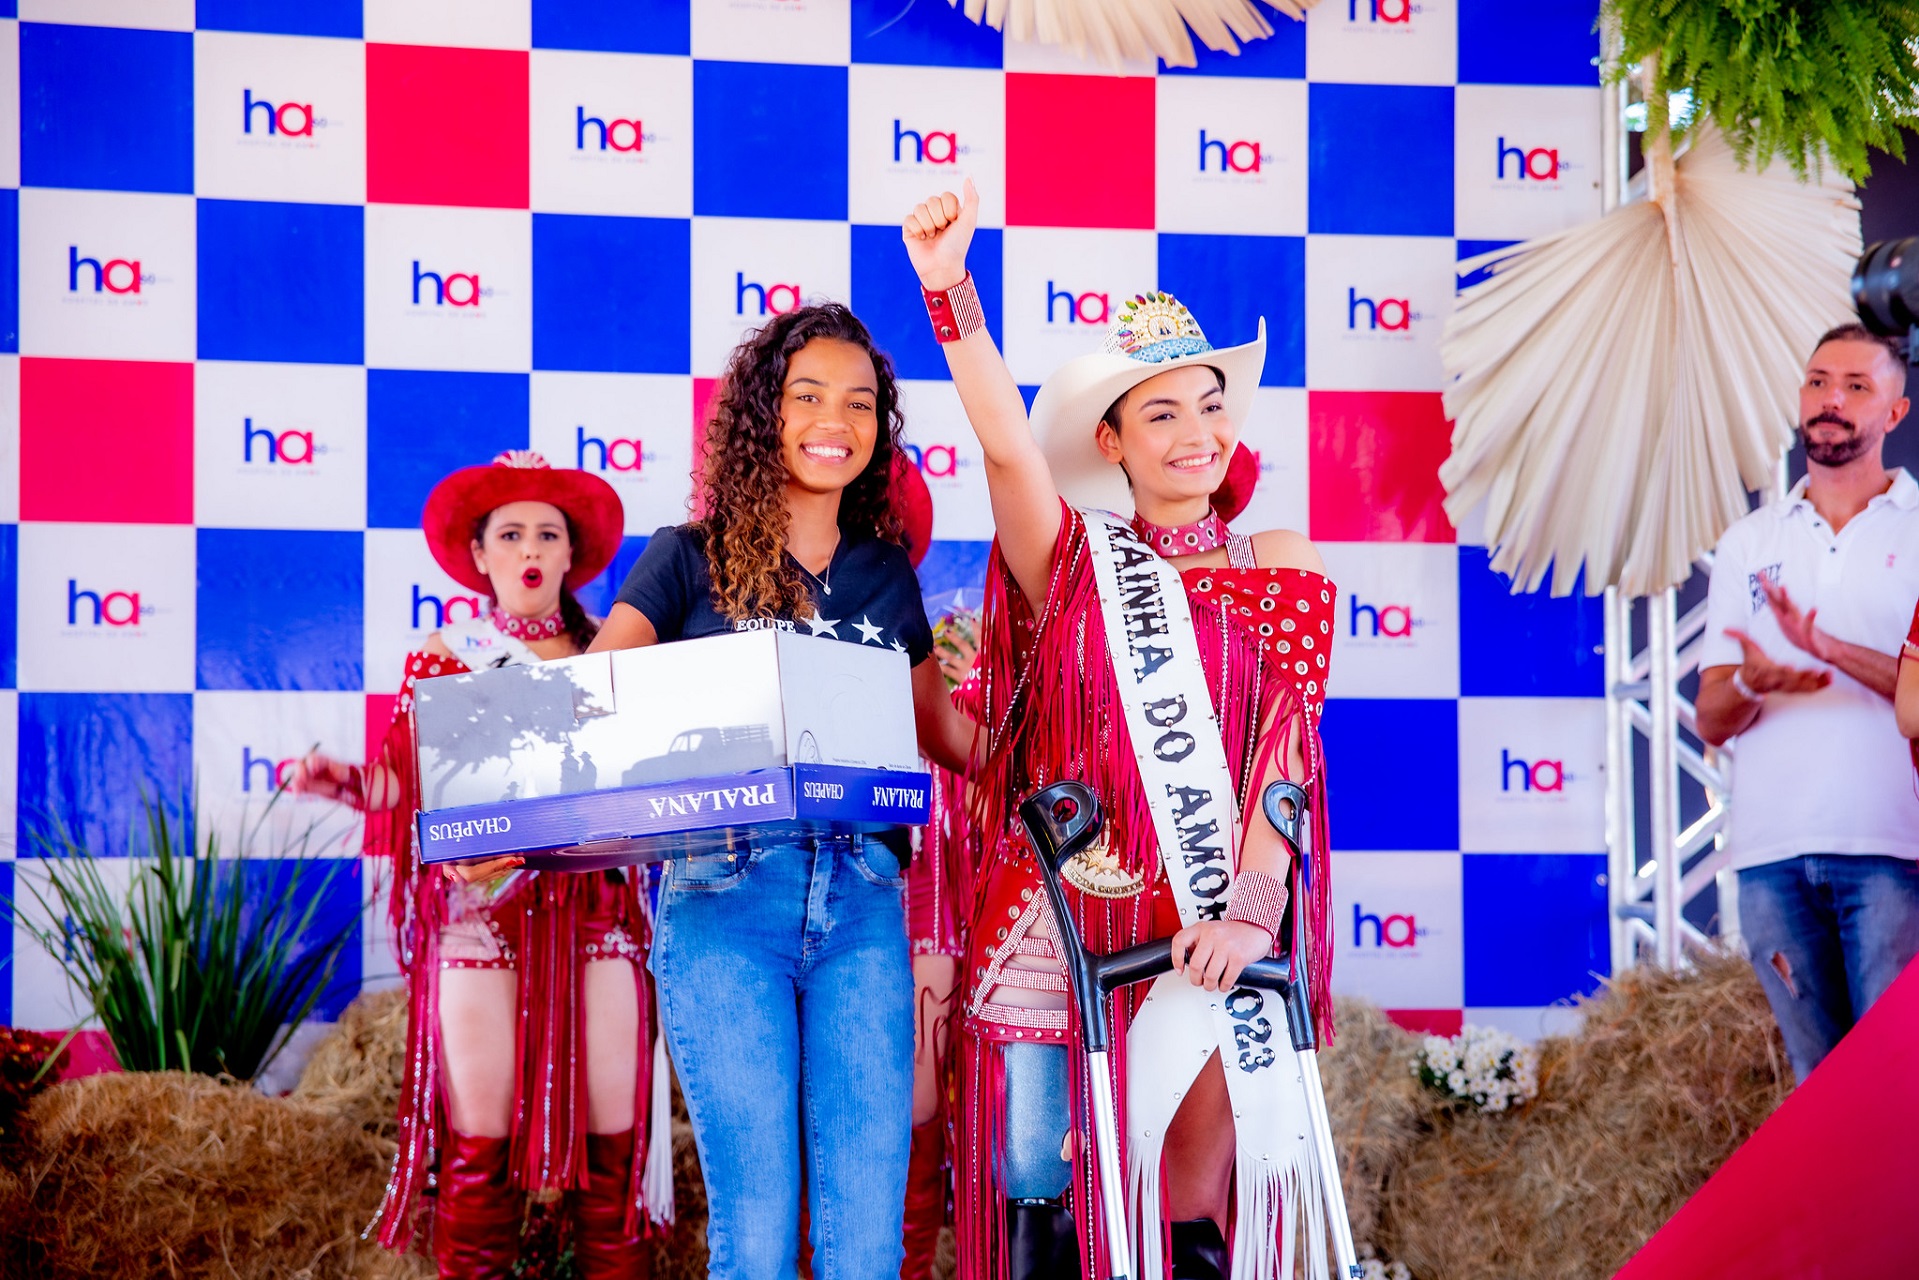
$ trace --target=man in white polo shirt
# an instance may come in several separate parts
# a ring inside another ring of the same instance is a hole
[[[1828,332],[1813,351],[1800,392],[1799,429],[1809,473],[1788,497],[1753,512],[1726,531],[1714,556],[1696,710],[1700,736],[1716,745],[1736,736],[1729,842],[1738,877],[1741,929],[1798,1076],[1802,1081],[1919,951],[1919,807],[1907,743],[1897,730],[1892,704],[1899,654],[1919,593],[1919,485],[1903,468],[1889,473],[1881,462],[1884,437],[1906,416],[1905,363],[1894,345],[1853,323]]]

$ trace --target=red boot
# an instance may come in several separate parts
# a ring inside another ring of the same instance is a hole
[[[940,1233],[945,1221],[948,1185],[944,1163],[945,1130],[943,1120],[938,1118],[913,1128],[905,1200],[904,1258],[900,1280],[927,1280],[931,1276]]]
[[[438,1169],[438,1190],[434,1211],[434,1253],[440,1276],[449,1280],[505,1280],[518,1260],[523,1211],[522,1196],[508,1184],[509,1138],[476,1137],[449,1131]]]
[[[583,1280],[635,1280],[644,1275],[641,1245],[636,1234],[629,1235],[626,1228],[635,1144],[635,1132],[630,1129],[618,1134],[587,1134],[587,1187],[576,1195],[574,1206],[574,1253],[576,1274]]]

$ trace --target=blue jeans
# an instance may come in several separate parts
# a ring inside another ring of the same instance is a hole
[[[1750,955],[1779,1026],[1797,1078],[1802,1082],[1919,952],[1919,862],[1886,856],[1811,854],[1739,871],[1740,926]]]
[[[709,1276],[719,1280],[792,1280],[796,1277],[801,1197],[806,1196],[818,1280],[895,1280],[903,1259],[903,1208],[910,1143],[913,1042],[913,984],[903,912],[903,878],[897,857],[875,839],[760,845],[741,855],[676,860],[665,874],[651,962],[665,1031],[692,1123],[708,1195]]]

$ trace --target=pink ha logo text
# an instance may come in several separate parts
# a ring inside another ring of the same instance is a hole
[[[267,100],[253,97],[251,88],[243,89],[243,132],[248,135],[255,135],[256,111],[262,123],[262,131],[266,136],[312,138],[315,125],[324,126],[325,121],[316,117],[312,105],[290,102],[277,105]]]
[[[1509,144],[1502,134],[1497,140],[1497,180],[1507,180],[1509,176],[1508,163],[1509,157],[1513,162],[1512,177],[1520,181],[1556,181],[1560,176],[1561,164],[1558,149],[1541,147],[1529,149]]]
[[[1515,791],[1514,780],[1515,770],[1519,781],[1517,789],[1523,793],[1539,792],[1546,793],[1561,793],[1568,778],[1562,761],[1543,759],[1532,763],[1511,754],[1509,750],[1501,748],[1502,793]]]
[[[760,316],[785,314],[799,307],[802,299],[801,288],[797,283],[777,283],[764,285],[746,280],[742,272],[736,272],[736,315],[756,314]],[[756,310],[751,313],[746,309],[749,292],[754,296]]]
[[[902,121],[896,118],[893,123],[893,158],[895,163],[906,163],[906,147],[910,140],[912,164],[955,164],[959,155],[965,151],[957,144],[956,134],[950,131],[932,131],[920,132],[902,128]]]
[[[276,433],[265,427],[255,427],[252,417],[243,420],[243,459],[246,464],[255,464],[257,444],[259,461],[267,465],[312,465],[317,455],[326,452],[325,446],[316,445],[313,431],[290,429]]]
[[[1064,323],[1108,324],[1111,317],[1110,296],[1099,292],[1074,293],[1067,289],[1061,289],[1050,278],[1047,283],[1047,320],[1049,324],[1059,322],[1058,302],[1066,302]]]
[[[1348,0],[1348,21],[1357,23],[1363,19],[1370,23],[1381,23],[1393,25],[1410,25],[1412,15],[1421,11],[1421,6],[1409,0]]]
[[[1367,318],[1369,331],[1408,332],[1412,321],[1420,319],[1419,313],[1411,312],[1409,300],[1401,298],[1382,298],[1377,300],[1357,294],[1356,288],[1348,287],[1348,330],[1358,330],[1358,317],[1363,311]]]
[[[1415,946],[1423,931],[1418,928],[1415,917],[1410,914],[1390,914],[1383,917],[1365,912],[1361,904],[1355,901],[1353,911],[1353,947],[1358,948],[1386,948],[1401,949]],[[1371,942],[1366,941],[1368,926],[1371,932]]]
[[[298,756],[275,760],[270,754],[255,755],[250,747],[243,746],[241,769],[242,793],[252,793],[256,769],[262,771],[264,784],[263,789],[270,792],[284,788],[290,779],[292,770],[298,761]]]
[[[926,478],[945,479],[955,477],[960,469],[968,464],[962,460],[955,446],[944,444],[937,444],[924,446],[908,443],[904,447],[913,464]]]
[[[597,150],[627,153],[638,153],[642,151],[645,138],[640,120],[625,118],[604,119],[587,115],[584,106],[576,106],[576,150],[584,151],[588,149],[588,133],[589,125],[595,132]]]
[[[1349,596],[1349,634],[1356,638],[1411,638],[1416,622],[1411,607],[1404,604],[1373,605],[1365,603],[1355,596]]]
[[[412,262],[412,301],[415,306],[424,305],[422,297],[429,298],[433,306],[477,307],[488,291],[483,290],[478,273],[450,273],[444,274],[423,270],[418,259]],[[430,281],[430,293],[423,294],[423,286]]]
[[[443,599],[425,592],[418,583],[412,585],[412,625],[414,630],[436,630],[455,623],[473,620],[483,616],[483,600],[477,595],[451,595]]]
[[[69,578],[67,620],[68,626],[117,627],[137,626],[142,618],[152,613],[151,606],[143,606],[138,592],[114,591],[103,593],[80,589],[76,579]],[[86,613],[81,612],[84,603]]]
[[[585,426],[576,426],[576,467],[580,470],[588,470],[589,449],[595,451],[598,460],[592,469],[604,472],[608,470],[639,475],[646,459],[641,440],[637,438],[618,438],[604,439],[588,435]]]
[[[1270,157],[1262,156],[1259,142],[1247,140],[1228,141],[1222,138],[1212,138],[1203,127],[1199,132],[1199,172],[1260,173],[1262,161]],[[1217,159],[1217,170],[1209,168],[1210,161]]]
[[[113,259],[104,261],[93,257],[83,257],[76,246],[70,246],[69,279],[69,292],[82,292],[83,271],[91,274],[85,277],[90,280],[89,292],[97,293],[105,292],[120,295],[140,295],[143,282],[150,283],[155,279],[154,275],[143,273],[140,260]]]

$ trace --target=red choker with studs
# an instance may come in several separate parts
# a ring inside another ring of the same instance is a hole
[[[491,614],[492,625],[504,635],[523,642],[531,642],[553,638],[560,635],[565,630],[561,612],[557,611],[545,617],[536,619],[521,618],[496,607]]]
[[[1207,514],[1195,523],[1176,526],[1156,525],[1136,515],[1131,523],[1134,530],[1155,552],[1167,558],[1197,554],[1224,546],[1230,533],[1226,523],[1215,510],[1209,509]]]

